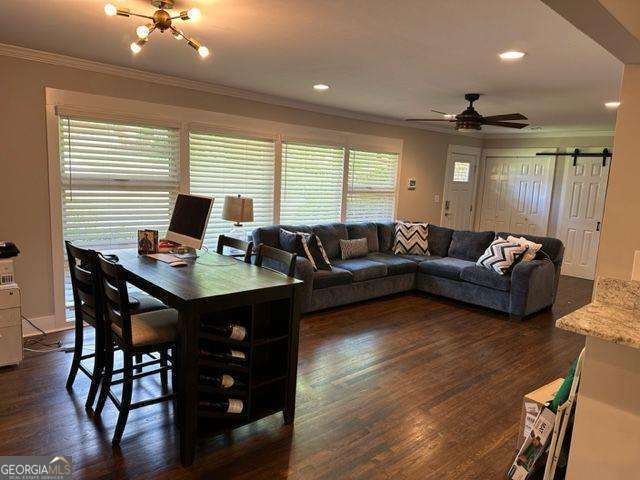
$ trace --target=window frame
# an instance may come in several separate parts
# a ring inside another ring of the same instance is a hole
[[[403,139],[338,131],[199,109],[63,90],[45,87],[45,102],[49,190],[54,314],[49,317],[47,323],[51,331],[70,328],[65,316],[64,275],[64,248],[62,224],[62,182],[60,164],[58,116],[68,115],[77,118],[172,128],[178,129],[178,175],[179,193],[190,193],[189,133],[194,132],[274,140],[274,168],[273,223],[278,224],[280,219],[282,184],[282,162],[283,142],[307,143],[322,146],[344,148],[342,198],[340,221],[345,222],[348,182],[349,150],[355,149],[398,154],[394,206],[394,218],[398,217],[397,212],[403,149]]]

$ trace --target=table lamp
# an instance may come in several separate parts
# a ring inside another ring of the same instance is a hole
[[[251,222],[254,220],[253,209],[253,199],[248,197],[238,196],[225,196],[222,214],[222,218],[234,222],[234,227],[229,233],[229,237],[237,238],[246,241],[247,239],[247,233],[243,227],[242,222]]]

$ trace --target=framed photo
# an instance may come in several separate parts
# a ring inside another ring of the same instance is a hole
[[[157,253],[158,249],[158,230],[138,230],[138,254],[143,255],[148,254]]]

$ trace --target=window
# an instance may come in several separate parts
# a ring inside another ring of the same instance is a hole
[[[287,224],[293,224],[316,223],[328,221],[340,221],[341,217],[344,161],[344,148],[286,142],[282,147],[282,167],[280,223]]]
[[[350,221],[379,220],[393,220],[396,189],[396,176],[398,161],[398,154],[380,153],[359,150],[349,150],[349,168],[347,198],[347,209],[346,218]]]
[[[274,204],[273,195],[274,188],[275,144],[274,140],[268,140],[228,136],[205,133],[193,133],[189,134],[190,154],[190,191],[194,194],[216,197],[214,203],[204,243],[214,247],[218,236],[231,230],[233,226],[232,222],[221,219],[224,195],[242,195],[253,198],[254,220],[248,227],[247,232],[257,227],[272,224],[274,220],[273,215]]]
[[[466,183],[469,181],[470,169],[470,163],[466,162],[459,162],[457,160],[454,164],[453,182]]]
[[[179,184],[179,166],[178,133],[176,129],[59,117],[59,147],[62,189],[62,222],[63,238],[80,246],[103,249],[131,247],[136,245],[138,228],[166,230]],[[73,301],[66,267],[65,288],[67,305]]]

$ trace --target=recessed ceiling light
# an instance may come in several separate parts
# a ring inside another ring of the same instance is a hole
[[[330,87],[329,85],[325,84],[315,84],[313,87],[314,90],[319,91],[325,91],[329,89]]]
[[[506,51],[499,54],[499,57],[503,60],[517,60],[522,58],[525,56],[525,52],[517,51],[513,50],[515,51]]]
[[[615,109],[619,107],[621,103],[622,102],[616,101],[612,101],[610,102],[606,102],[604,106],[610,109]]]

